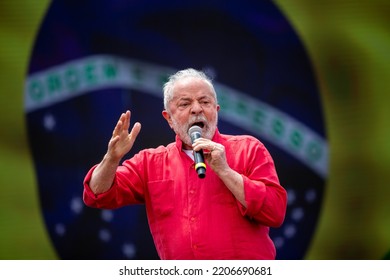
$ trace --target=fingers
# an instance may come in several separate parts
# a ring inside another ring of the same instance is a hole
[[[193,149],[196,151],[198,151],[202,149],[210,152],[210,153],[215,151],[215,152],[219,151],[220,152],[224,152],[224,147],[223,145],[204,138],[199,138],[198,140],[197,138],[193,144]]]
[[[208,163],[210,167],[215,171],[213,172],[218,172],[222,170],[225,170],[228,166],[227,159],[226,161],[226,156],[225,147],[221,144],[212,141],[208,139],[203,138],[199,138],[194,142],[193,146],[193,150],[198,151],[202,149],[203,149],[205,159]]]
[[[138,135],[141,129],[141,124],[138,122],[136,122],[133,127],[129,135],[130,140],[131,140],[133,144]]]
[[[123,130],[124,130],[128,131],[130,126],[130,118],[131,114],[129,110],[127,110],[123,115],[122,113],[123,119]]]
[[[224,146],[220,144],[216,143],[212,143],[208,145],[209,148],[207,149],[211,151],[209,152],[218,151],[224,151]]]
[[[204,149],[208,150],[207,146],[208,146],[206,141],[210,141],[203,138],[198,138],[197,140],[196,138],[192,145],[193,150],[195,151],[199,151],[203,149],[204,151]]]
[[[132,145],[137,137],[141,129],[141,124],[138,122],[136,122],[129,133],[130,121],[131,113],[128,109],[125,113],[122,113],[113,131],[112,139],[110,140],[114,143],[113,144],[119,141],[120,138],[124,139],[127,137],[129,141],[130,139],[131,145]]]
[[[123,123],[121,122],[123,121],[119,120],[118,121],[113,131],[112,136],[113,137],[115,137],[119,135],[122,128]]]
[[[130,124],[130,116],[131,114],[129,110],[128,110],[124,113],[122,113],[113,131],[113,132],[112,136],[114,137],[121,134],[122,130],[123,131],[129,132],[128,131]]]

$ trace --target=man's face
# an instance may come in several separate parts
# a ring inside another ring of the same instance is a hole
[[[216,102],[214,95],[209,85],[203,80],[191,78],[187,78],[177,82],[174,86],[172,99],[169,103],[169,109],[163,111],[163,116],[168,122],[170,126],[181,139],[187,149],[191,149],[191,140],[188,134],[188,131],[191,126],[195,124],[202,128],[202,138],[212,139],[215,132],[218,120],[218,112],[220,107]]]

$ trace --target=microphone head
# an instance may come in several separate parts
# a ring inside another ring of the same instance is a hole
[[[194,125],[188,130],[188,134],[190,135],[190,138],[192,134],[195,133],[199,133],[201,136],[202,131],[202,128],[196,125]]]

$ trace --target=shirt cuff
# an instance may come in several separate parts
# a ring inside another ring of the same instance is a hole
[[[84,188],[83,195],[83,200],[86,205],[91,207],[98,208],[102,208],[105,206],[100,202],[107,201],[111,201],[113,197],[114,199],[115,193],[114,188],[111,186],[108,190],[104,192],[99,194],[95,194],[91,189],[89,185],[92,175],[93,172],[97,166],[98,165],[95,165],[89,170],[84,179],[83,184]],[[114,185],[115,183],[115,178],[113,184]]]
[[[244,190],[247,207],[243,206],[239,201],[237,201],[241,214],[248,217],[252,219],[260,212],[264,199],[266,190],[264,183],[260,182],[256,182],[256,183],[252,181],[248,178],[242,174],[243,180]]]

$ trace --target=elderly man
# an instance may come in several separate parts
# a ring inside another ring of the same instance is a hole
[[[131,158],[120,163],[125,154],[130,151],[141,129],[141,123],[135,123],[129,133],[131,112],[127,111],[121,115],[115,127],[108,145],[108,150],[100,163],[92,167],[86,175],[84,182],[84,202],[91,207],[111,209],[133,204],[145,203],[150,228],[158,254],[161,259],[275,259],[276,255],[275,247],[269,235],[269,227],[278,227],[283,223],[286,211],[287,197],[285,189],[280,185],[272,157],[262,143],[254,137],[246,135],[235,136],[221,134],[217,127],[219,106],[217,102],[217,96],[211,80],[203,72],[187,68],[172,75],[164,86],[164,109],[161,113],[176,134],[176,141],[166,146],[141,150]],[[203,152],[207,174],[204,178],[199,178],[195,170],[194,153]],[[190,136],[188,130],[195,125],[201,128],[201,137],[194,140]]]

